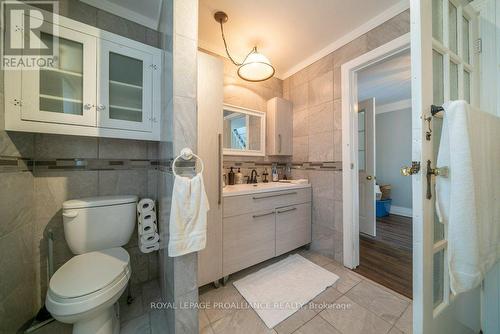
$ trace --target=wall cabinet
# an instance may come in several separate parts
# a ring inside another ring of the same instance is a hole
[[[267,123],[267,154],[273,156],[291,156],[293,153],[293,111],[291,102],[276,96],[267,102],[267,115],[266,119]]]
[[[159,140],[160,118],[160,97],[162,50],[62,17],[58,17],[57,29],[53,29],[56,25],[48,22],[42,26],[41,41],[46,44],[53,43],[53,35],[58,38],[58,57],[51,68],[9,70],[5,71],[5,130],[134,139]],[[19,32],[16,38],[22,38],[22,32]]]
[[[305,245],[311,242],[311,187],[294,189],[255,194],[224,197],[223,224],[223,275],[226,276],[238,271]]]

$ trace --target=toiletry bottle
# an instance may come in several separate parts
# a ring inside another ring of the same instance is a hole
[[[240,168],[238,168],[238,171],[235,176],[235,184],[243,184],[243,174],[241,172]]]
[[[262,172],[263,180],[262,182],[264,183],[268,183],[269,182],[267,178],[268,174],[269,175],[267,171],[267,168],[265,168],[263,174]]]
[[[279,180],[278,170],[276,164],[273,164],[272,167],[272,181],[274,182],[278,182]]]
[[[234,185],[235,183],[235,174],[233,170],[233,167],[230,167],[230,172],[228,174],[228,184],[230,185]]]

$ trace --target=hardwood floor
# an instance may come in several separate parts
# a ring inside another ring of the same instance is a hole
[[[360,264],[354,271],[376,282],[412,299],[412,218],[394,215],[390,215],[382,218],[377,218],[377,228],[376,237],[360,234]]]

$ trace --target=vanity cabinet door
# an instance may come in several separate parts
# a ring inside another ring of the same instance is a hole
[[[23,69],[21,73],[20,92],[21,120],[53,123],[72,124],[87,126],[96,126],[96,111],[94,107],[96,94],[95,84],[96,78],[96,38],[86,34],[59,26],[53,31],[57,31],[58,43],[58,59],[54,62],[54,66],[37,69]],[[43,25],[40,40],[46,45],[57,44],[48,29],[51,25]],[[38,20],[31,16],[31,20]]]
[[[283,254],[311,242],[311,203],[305,203],[276,209],[276,256]]]
[[[224,276],[228,275],[271,258],[275,256],[275,210],[271,209],[227,218],[223,218],[223,272]]]
[[[154,57],[149,53],[129,47],[102,40],[100,45],[99,58],[98,103],[98,127],[152,132],[154,123],[160,122],[153,113],[153,71],[160,66],[154,63]]]

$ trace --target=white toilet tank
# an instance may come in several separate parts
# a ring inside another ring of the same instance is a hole
[[[124,196],[110,196],[92,197],[65,201],[63,204],[63,220],[64,232],[67,243],[74,254],[81,254],[93,251],[122,246],[128,243],[133,233],[136,221],[136,208],[138,197],[133,195],[128,195]]]

